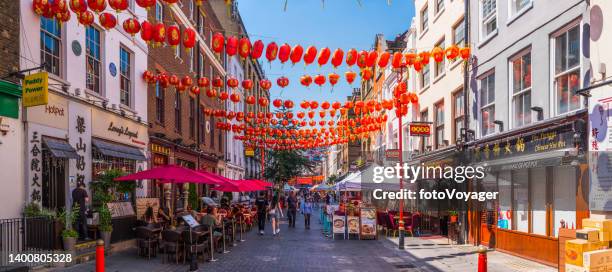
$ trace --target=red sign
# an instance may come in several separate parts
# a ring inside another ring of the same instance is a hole
[[[385,156],[387,160],[395,160],[399,159],[399,149],[388,149],[386,150],[385,151]]]
[[[430,136],[431,134],[431,129],[430,124],[424,123],[417,123],[413,124],[410,124],[409,127],[410,135],[413,136]]]
[[[312,177],[297,177],[296,180],[296,184],[301,184],[312,185],[312,181],[313,181]]]

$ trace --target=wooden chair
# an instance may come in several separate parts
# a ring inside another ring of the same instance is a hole
[[[175,257],[175,263],[178,264],[179,257],[181,252],[182,245],[181,235],[179,232],[172,230],[165,230],[161,232],[162,239],[161,246],[160,246],[164,253],[165,256],[169,261],[170,253],[174,253]],[[162,261],[163,264],[163,258]]]
[[[199,255],[203,257],[207,249],[207,245],[206,240],[203,236],[207,236],[207,232],[205,232],[200,229],[195,229],[191,230],[187,229],[180,233],[183,241],[183,265],[185,262],[185,256],[194,253],[196,256],[196,261]]]
[[[146,256],[150,259],[151,255],[156,256],[157,251],[158,247],[158,240],[153,230],[147,227],[140,226],[136,228],[136,233],[138,248],[138,252],[140,256],[144,256],[146,252]]]

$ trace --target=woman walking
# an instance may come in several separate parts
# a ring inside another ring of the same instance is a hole
[[[282,208],[281,210],[279,202],[279,197],[278,193],[275,193],[273,198],[272,201],[269,212],[269,215],[271,219],[271,220],[272,229],[274,237],[276,235],[280,232],[280,219],[283,215],[282,212]]]
[[[312,212],[313,207],[312,198],[310,197],[305,197],[304,202],[303,200],[300,209],[302,213],[304,216],[305,225],[305,229],[310,229],[310,219]]]

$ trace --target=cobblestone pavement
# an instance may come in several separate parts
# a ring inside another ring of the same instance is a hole
[[[266,227],[267,234],[263,236],[256,235],[255,231],[251,231],[246,238],[245,242],[240,243],[235,247],[228,249],[232,252],[226,254],[216,255],[218,262],[199,262],[199,271],[367,271],[421,271],[423,270],[414,268],[399,255],[400,251],[396,249],[392,243],[384,239],[380,241],[364,240],[341,240],[337,237],[335,242],[322,235],[320,226],[318,222],[318,214],[312,214],[311,230],[306,230],[303,225],[303,217],[298,214],[298,219],[295,229],[289,229],[286,221],[281,223],[281,231],[278,237],[271,236],[271,227],[269,222]],[[117,271],[188,271],[189,265],[161,263],[159,253],[157,258],[146,259],[138,256],[135,250],[129,250],[106,257],[106,271],[112,272]],[[66,268],[56,269],[56,271],[95,271],[94,263],[90,262]]]

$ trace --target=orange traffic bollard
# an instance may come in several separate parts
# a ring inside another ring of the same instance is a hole
[[[484,246],[480,246],[477,251],[478,253],[478,272],[487,272],[487,250]]]
[[[105,270],[105,265],[104,246],[104,241],[100,239],[98,241],[97,239],[96,252],[96,272],[104,272]]]

